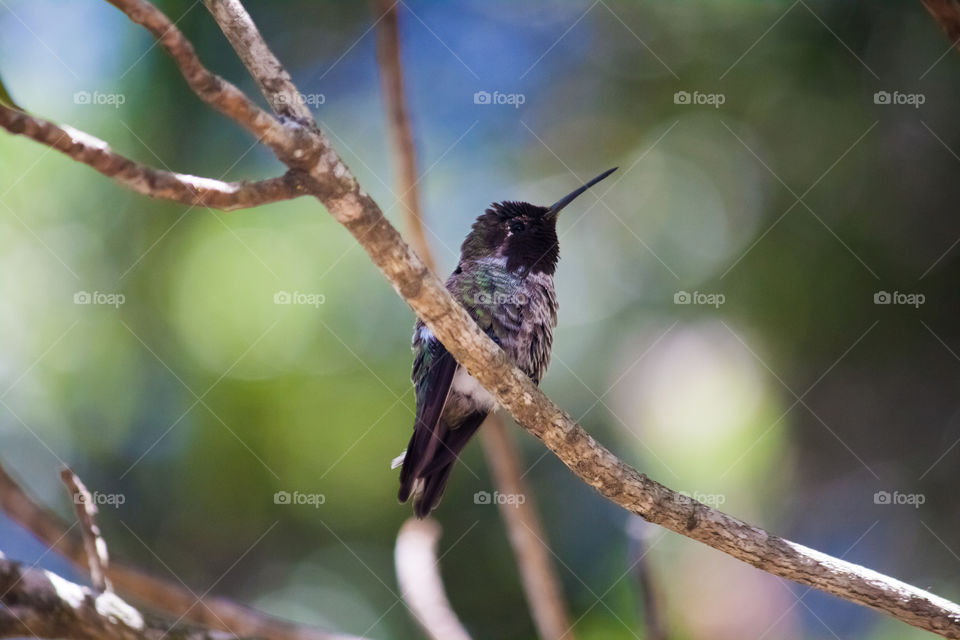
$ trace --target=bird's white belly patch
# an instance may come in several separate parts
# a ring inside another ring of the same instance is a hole
[[[496,407],[496,399],[485,389],[462,367],[458,367],[451,384],[451,391],[468,398],[480,409],[491,411]]]

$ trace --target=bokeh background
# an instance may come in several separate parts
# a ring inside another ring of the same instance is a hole
[[[442,277],[452,269],[468,225],[494,199],[548,203],[611,165],[621,170],[581,199],[561,218],[560,319],[546,392],[619,455],[654,478],[779,534],[956,599],[960,596],[960,446],[959,218],[960,58],[919,3],[793,2],[408,2],[400,14],[406,76],[421,165],[425,216]],[[388,462],[406,446],[412,419],[409,340],[414,317],[352,239],[316,202],[307,199],[229,214],[152,201],[29,141],[0,134],[0,461],[41,501],[72,518],[56,469],[65,462],[106,498],[100,521],[114,557],[277,614],[379,639],[420,637],[396,594],[391,547],[409,508],[395,502],[397,479]],[[17,101],[35,113],[86,130],[146,164],[227,179],[268,177],[282,169],[238,127],[200,104],[147,33],[103,1],[1,0],[0,73]],[[650,528],[646,558],[673,638],[922,638],[925,634],[867,610],[779,580],[674,534]],[[400,226],[376,64],[373,9],[363,3],[250,0],[247,6],[360,182]],[[516,430],[580,638],[643,638],[629,516],[585,487],[537,441]],[[454,475],[440,510],[442,570],[454,608],[477,638],[535,638],[497,508],[474,499],[492,487],[479,444],[472,444]],[[213,69],[255,94],[255,89],[201,2],[161,1]],[[0,546],[7,555],[82,579],[10,521],[0,518]],[[277,491],[323,496],[321,505],[276,504]],[[76,293],[122,294],[123,304],[75,304]],[[314,306],[274,304],[280,291],[316,294]]]

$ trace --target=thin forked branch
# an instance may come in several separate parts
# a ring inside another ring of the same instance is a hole
[[[68,126],[60,126],[41,118],[0,104],[0,127],[11,133],[24,136],[60,152],[76,161],[87,165],[135,192],[155,198],[168,200],[196,207],[205,207],[230,211],[287,200],[305,195],[299,172],[291,170],[281,177],[254,182],[228,182],[156,169],[135,162],[113,151],[106,142]]]
[[[209,71],[200,61],[192,44],[164,13],[145,0],[107,0],[125,13],[132,21],[145,27],[173,59],[193,92],[204,102],[227,116],[251,132],[255,137],[271,147],[293,144],[293,136],[290,129],[286,128],[271,115],[259,107],[237,87]]]
[[[146,0],[108,0],[134,22],[146,28],[174,60],[190,88],[206,103],[237,122],[256,136],[258,140],[268,146],[281,161],[292,169],[304,169],[311,196],[322,193],[333,203],[335,210],[344,212],[343,223],[356,210],[379,212],[376,203],[365,193],[331,146],[327,138],[312,121],[305,126],[295,119],[280,120],[262,109],[234,85],[209,71],[198,58],[192,44],[161,10]],[[285,69],[272,53],[249,16],[237,0],[208,0],[208,6],[218,5],[213,15],[225,21],[221,26],[235,47],[254,47],[258,54],[255,62],[245,50],[240,56],[270,104],[296,104],[296,114],[305,111],[306,107]]]

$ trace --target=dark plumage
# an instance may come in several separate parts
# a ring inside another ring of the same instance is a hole
[[[611,169],[549,207],[509,201],[494,204],[478,217],[462,245],[460,262],[446,283],[447,288],[486,333],[505,350],[518,367],[539,384],[549,362],[553,330],[557,322],[557,306],[553,278],[559,256],[556,222],[559,212],[575,198],[616,169]],[[415,356],[412,377],[415,387],[417,408],[414,431],[402,460],[398,498],[403,503],[413,496],[416,516],[425,518],[437,505],[458,455],[489,413],[496,408],[496,401],[455,360],[419,319],[412,339]]]

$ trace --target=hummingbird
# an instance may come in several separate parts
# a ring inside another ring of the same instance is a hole
[[[617,169],[606,171],[548,207],[513,201],[495,203],[477,218],[462,245],[459,263],[445,284],[447,289],[477,323],[537,385],[549,365],[554,329],[557,324],[558,304],[553,279],[559,255],[556,225],[559,213],[581,194]],[[497,408],[496,400],[453,357],[419,318],[411,341],[415,356],[412,373],[416,399],[414,430],[406,451],[393,461],[393,468],[401,466],[398,500],[405,503],[412,495],[415,514],[422,519],[437,507],[457,457],[489,413]]]

